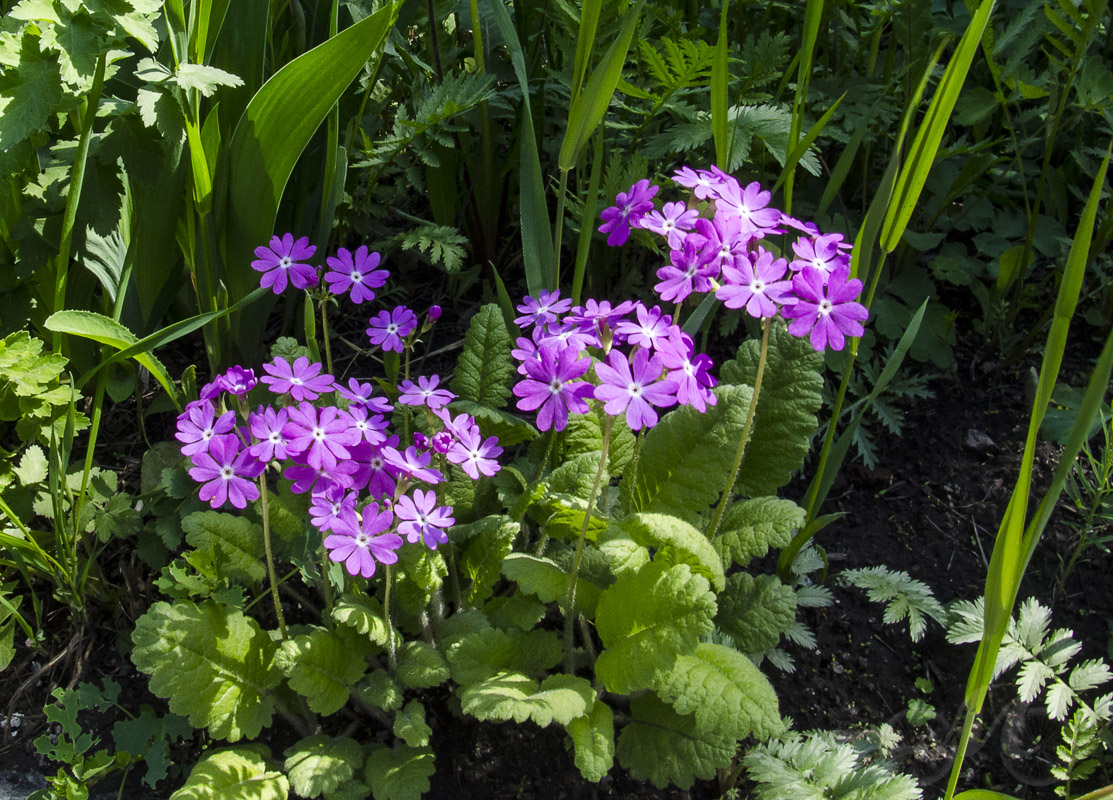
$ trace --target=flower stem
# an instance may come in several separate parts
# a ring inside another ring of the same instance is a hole
[[[565,669],[570,675],[573,671],[574,661],[574,636],[575,604],[578,572],[581,561],[586,534],[595,502],[601,485],[603,474],[606,468],[612,427],[612,417],[608,415],[605,424],[599,465],[586,508],[584,519],[578,539],[570,574],[566,599],[565,624]]]
[[[281,635],[283,640],[289,638],[278,592],[278,582],[276,576],[270,535],[269,518],[268,492],[266,484],[265,474],[261,474],[258,479],[259,483],[261,512],[263,529],[263,535],[269,581],[274,605]]]
[[[327,296],[321,300],[320,307],[322,330],[322,336],[324,343],[327,371],[329,375],[333,374],[333,366],[331,354],[331,350],[329,330],[327,322],[327,314],[328,300]]]
[[[385,589],[383,606],[384,610],[384,620],[387,628],[388,640],[388,647],[389,669],[392,674],[396,671],[396,651],[393,626],[392,625],[390,611],[390,603],[392,580],[392,575],[390,565],[384,563],[384,577]]]
[[[742,433],[740,438],[731,473],[710,525],[707,531],[707,538],[711,539],[715,534],[726,506],[731,501],[735,484],[751,434],[767,359],[771,325],[771,318],[764,318],[763,323],[763,331],[759,359],[752,393]]]

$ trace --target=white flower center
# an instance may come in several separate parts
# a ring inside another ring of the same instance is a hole
[[[363,549],[367,549],[369,544],[370,538],[366,533],[360,532],[355,538],[355,544],[359,547]]]
[[[350,278],[354,283],[358,283],[362,282],[363,276],[361,272],[357,271],[353,271],[350,276]]]
[[[231,466],[224,466],[221,470],[220,474],[222,479],[226,481],[230,480],[234,477],[234,472]]]
[[[289,382],[293,385],[298,386],[303,385],[303,381],[297,376],[294,376],[289,379]]]
[[[312,437],[318,441],[323,441],[326,437],[326,431],[319,427],[315,427],[312,432]]]
[[[289,268],[293,263],[291,258],[287,256],[280,259],[278,266],[281,269],[285,270]]]
[[[818,313],[822,315],[829,315],[833,308],[833,304],[828,300],[824,298],[819,305],[818,309]]]
[[[765,290],[765,286],[764,282],[760,279],[756,279],[752,282],[750,288],[753,293],[763,293]]]
[[[392,323],[387,326],[386,331],[389,335],[396,335],[399,329],[397,324]]]

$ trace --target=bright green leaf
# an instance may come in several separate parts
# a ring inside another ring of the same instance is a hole
[[[565,726],[578,717],[584,716],[594,703],[595,693],[588,681],[579,677],[562,674],[551,675],[540,684],[523,674],[503,672],[467,687],[459,696],[464,711],[482,720],[506,721],[511,720],[521,723],[529,719],[542,728],[555,721]]]
[[[302,739],[285,751],[284,769],[297,795],[306,798],[314,798],[333,791],[342,784],[352,779],[357,769],[362,766],[363,756],[358,742],[349,738],[333,740],[324,733]]]
[[[805,522],[805,511],[792,502],[775,497],[759,497],[733,503],[725,509],[712,544],[718,552],[725,566],[735,563],[744,567],[754,558],[763,557],[772,548],[785,548]]]
[[[289,783],[285,775],[268,769],[265,757],[257,749],[236,748],[207,754],[193,768],[183,787],[171,795],[171,800],[286,800],[289,793]]]
[[[515,364],[510,354],[511,337],[498,306],[492,303],[484,306],[472,317],[465,340],[464,349],[459,358],[450,387],[461,399],[478,403],[493,409],[500,409],[505,405],[516,377]]]
[[[791,625],[795,618],[796,604],[795,593],[791,587],[783,584],[775,575],[754,575],[739,571],[729,577],[726,591],[719,595],[719,609],[715,621],[718,627],[732,636],[739,650],[746,654],[759,655],[776,647],[782,633]]]
[[[419,800],[430,787],[429,779],[435,771],[433,751],[428,747],[415,748],[402,746],[395,749],[383,748],[375,750],[368,760],[365,774],[367,783],[371,786],[375,800]]]
[[[608,773],[613,765],[614,755],[614,716],[611,708],[600,700],[596,700],[589,714],[572,720],[566,727],[574,745],[574,762],[586,780],[598,782]]]
[[[296,636],[281,643],[275,657],[275,665],[288,676],[290,687],[306,698],[310,709],[315,713],[326,716],[337,712],[346,704],[351,690],[367,669],[364,653],[334,633],[320,628],[307,635]]]
[[[725,586],[723,564],[716,550],[702,533],[681,519],[663,514],[643,513],[633,515],[622,520],[619,527],[639,543],[656,549],[655,559],[669,565],[681,563],[689,565],[693,573],[704,576],[715,589],[721,591]]]
[[[260,583],[266,574],[262,559],[264,554],[261,527],[245,518],[217,511],[201,511],[186,516],[181,523],[188,543],[193,547],[211,554],[221,573],[251,583]]]

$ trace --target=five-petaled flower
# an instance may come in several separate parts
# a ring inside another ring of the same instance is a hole
[[[640,348],[634,355],[632,364],[620,350],[611,350],[605,363],[596,363],[595,370],[603,384],[595,388],[595,397],[604,403],[604,410],[608,415],[616,416],[625,412],[626,421],[630,428],[635,431],[656,425],[659,417],[653,407],[667,407],[676,404],[676,383],[670,378],[662,378],[663,366],[659,358]]]
[[[517,408],[524,411],[538,410],[537,425],[541,431],[551,429],[562,431],[567,425],[569,411],[582,414],[590,410],[585,400],[593,396],[593,387],[588,383],[579,379],[586,373],[592,363],[590,358],[581,358],[576,348],[568,347],[557,349],[547,347],[541,349],[539,361],[525,361],[526,378],[515,385],[512,391],[519,399]]]
[[[380,346],[384,350],[400,353],[404,350],[404,340],[415,330],[418,320],[416,314],[405,306],[398,306],[389,312],[384,310],[370,320],[366,332],[372,344]]]
[[[341,295],[348,292],[353,303],[358,304],[375,299],[375,289],[383,287],[389,276],[389,271],[376,269],[382,259],[378,252],[369,252],[367,247],[360,245],[354,255],[344,247],[338,249],[336,256],[331,256],[326,259],[329,268],[324,277],[331,293],[335,295]]]
[[[408,542],[413,543],[423,540],[426,546],[433,550],[437,549],[438,545],[448,541],[447,529],[453,525],[456,520],[451,516],[452,508],[448,506],[437,506],[436,492],[418,489],[413,492],[413,497],[404,494],[394,506],[395,515],[403,521],[398,525],[398,532],[406,536]]]
[[[332,534],[325,538],[323,544],[329,552],[329,558],[335,562],[343,562],[349,574],[370,578],[375,574],[377,562],[389,565],[398,562],[397,549],[403,545],[402,538],[391,531],[394,521],[394,514],[388,507],[380,512],[378,503],[372,502],[362,512],[362,519],[357,526],[352,519],[335,525]]]
[[[301,237],[295,242],[292,233],[286,233],[281,237],[273,236],[269,245],[255,248],[256,260],[251,263],[252,268],[263,273],[260,282],[260,286],[272,288],[275,294],[280,294],[286,289],[288,281],[299,289],[305,289],[317,283],[317,272],[314,267],[300,261],[312,257],[317,249],[312,245],[308,245],[308,237]]]
[[[280,394],[289,394],[292,399],[298,402],[317,399],[320,394],[331,391],[334,386],[334,377],[328,374],[321,374],[322,364],[317,362],[311,363],[306,356],[299,356],[292,366],[284,357],[276,357],[272,363],[263,363],[263,370],[269,374],[260,379],[273,392]]]
[[[261,474],[266,466],[251,456],[246,449],[242,449],[238,435],[215,436],[209,443],[208,450],[192,456],[194,465],[189,471],[190,476],[202,485],[199,492],[200,500],[209,502],[212,508],[218,508],[229,500],[237,509],[244,509],[248,502],[258,499],[259,491],[253,480]]]
[[[844,349],[845,336],[861,336],[865,332],[861,323],[869,317],[867,309],[855,301],[863,288],[859,279],[849,279],[849,266],[841,266],[831,273],[825,284],[823,274],[813,266],[807,266],[793,278],[793,292],[798,300],[794,305],[786,307],[781,313],[790,320],[789,331],[794,336],[809,336],[812,347],[818,352],[829,346],[836,351]]]

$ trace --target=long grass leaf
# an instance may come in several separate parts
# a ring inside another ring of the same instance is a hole
[[[580,235],[578,241],[571,296],[574,304],[579,304],[589,255],[591,242],[594,232],[599,190],[601,181],[604,152],[604,143],[603,128],[597,130],[595,150],[589,181],[589,188],[580,222]]]
[[[847,94],[843,93],[809,130],[805,136],[786,157],[785,165],[772,190],[775,193],[811,146],[830,120],[841,102]]]
[[[723,170],[729,169],[730,144],[729,140],[728,99],[729,75],[727,29],[729,0],[723,0],[720,18],[720,24],[712,70],[710,88],[710,96],[712,127],[716,156],[716,163]]]
[[[803,31],[795,93],[790,124],[790,130],[787,150],[792,150],[796,148],[801,127],[811,74],[815,47],[818,37],[820,23],[822,19],[824,4],[823,0],[806,0]],[[790,161],[786,163],[784,189],[784,201],[786,214],[791,212],[795,164]]]
[[[573,102],[579,94],[593,48],[602,8],[602,0],[584,0],[581,10],[577,38],[577,43],[573,66],[573,78],[571,96]]]

